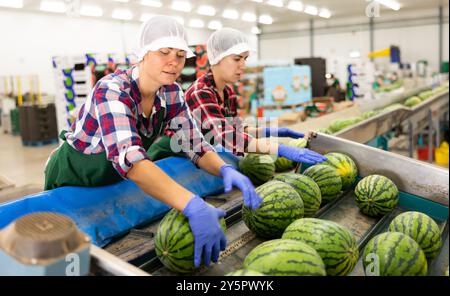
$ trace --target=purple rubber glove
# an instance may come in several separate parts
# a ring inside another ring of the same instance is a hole
[[[296,139],[305,137],[304,136],[304,134],[299,132],[294,131],[287,128],[279,128],[271,127],[268,127],[264,128],[264,133],[263,133],[265,137],[287,137]]]
[[[199,196],[195,195],[188,203],[182,212],[188,219],[191,230],[194,236],[194,264],[197,269],[200,265],[203,251],[204,264],[208,267],[212,259],[213,262],[217,262],[220,252],[221,251],[225,250],[227,242],[225,235],[221,228],[219,219],[225,216],[225,211],[221,209],[216,208],[209,205],[202,199]]]
[[[314,164],[323,162],[327,160],[327,158],[318,153],[306,148],[300,148],[292,147],[281,144],[280,144],[278,148],[278,156],[280,157],[284,157],[292,161],[296,162],[300,162],[310,164]]]
[[[239,172],[232,166],[227,164],[228,165],[223,165],[220,169],[221,174],[223,178],[225,190],[226,193],[231,191],[233,185],[240,189],[243,194],[244,204],[248,207],[254,209],[258,208],[261,204],[262,200],[256,192],[254,187],[249,178],[245,176]]]

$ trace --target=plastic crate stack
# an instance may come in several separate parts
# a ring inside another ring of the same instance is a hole
[[[40,146],[48,144],[53,144],[58,142],[58,135],[56,115],[55,104],[49,104],[47,105],[40,105],[20,106],[18,111],[20,126],[20,130],[23,146]]]

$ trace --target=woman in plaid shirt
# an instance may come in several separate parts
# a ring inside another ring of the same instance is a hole
[[[195,239],[194,246],[195,250],[194,263],[198,268],[203,252],[204,262],[208,266],[211,260],[217,262],[220,251],[226,248],[226,239],[218,220],[225,215],[224,211],[207,205],[203,200],[174,181],[149,159],[147,151],[153,143],[167,127],[183,139],[183,150],[197,166],[214,175],[223,177],[225,189],[230,191],[232,186],[238,187],[243,193],[245,204],[256,209],[261,201],[249,179],[224,162],[204,139],[192,118],[180,86],[175,82],[185,64],[185,59],[194,55],[188,46],[184,27],[170,17],[156,16],[143,25],[140,37],[139,63],[125,71],[119,70],[103,78],[98,82],[80,110],[77,118],[70,130],[60,133],[64,143],[51,157],[45,171],[45,189],[51,189],[63,186],[101,186],[114,183],[124,179],[132,180],[146,193],[179,210],[188,218]]]
[[[244,73],[245,63],[250,51],[247,38],[244,34],[237,30],[229,28],[224,28],[213,33],[210,37],[207,44],[207,52],[211,70],[193,83],[186,92],[186,101],[198,126],[209,143],[220,144],[227,149],[238,155],[242,155],[246,152],[267,153],[276,154],[296,162],[302,162],[310,164],[320,163],[326,160],[324,156],[305,148],[295,148],[261,139],[269,136],[299,138],[305,135],[285,128],[268,127],[262,128],[252,128],[247,126],[237,114],[237,101],[235,93],[229,85],[238,82]],[[174,133],[169,130],[165,134],[170,136]]]

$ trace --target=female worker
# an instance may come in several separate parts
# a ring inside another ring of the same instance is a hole
[[[152,144],[172,121],[184,123],[174,126],[173,132],[179,132],[187,141],[184,151],[197,166],[214,175],[223,177],[225,187],[237,186],[243,193],[244,203],[253,208],[257,208],[261,201],[249,179],[224,162],[215,152],[212,146],[205,142],[190,114],[181,89],[175,82],[185,64],[186,58],[194,55],[187,45],[186,33],[182,25],[170,17],[157,16],[152,18],[143,25],[140,35],[139,63],[125,71],[119,70],[99,80],[80,110],[76,120],[69,131],[61,133],[64,143],[51,157],[45,171],[45,188],[50,189],[65,186],[100,186],[114,183],[126,178],[136,183],[144,192],[181,211],[188,218],[195,240],[195,248],[194,263],[198,268],[203,254],[204,262],[208,266],[211,260],[217,262],[220,251],[226,248],[226,239],[218,220],[225,215],[224,211],[207,205],[202,199],[178,184],[167,175],[148,158],[147,151]]]
[[[237,115],[237,102],[235,93],[229,85],[235,83],[241,79],[245,68],[245,62],[249,54],[250,48],[246,36],[239,31],[228,28],[224,28],[213,33],[207,43],[207,53],[211,68],[209,72],[198,78],[186,92],[186,100],[193,116],[207,141],[211,143],[220,144],[237,155],[241,155],[245,152],[267,153],[276,154],[296,162],[301,162],[313,164],[325,161],[325,157],[315,152],[305,148],[296,148],[260,139],[267,136],[299,138],[305,135],[285,128],[270,127],[260,128],[247,127]],[[167,130],[165,134],[171,138],[171,148],[176,147],[175,139],[173,130]]]

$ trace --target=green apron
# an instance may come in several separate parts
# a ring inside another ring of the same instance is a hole
[[[171,137],[165,135],[161,137],[159,141],[150,146],[150,147],[147,152],[147,153],[152,161],[156,161],[165,158],[172,156],[177,156],[186,157],[185,153],[181,152],[177,153],[173,152],[170,146]]]
[[[109,185],[124,180],[114,168],[111,161],[107,160],[106,152],[95,154],[85,154],[76,150],[66,142],[64,142],[51,157],[45,169],[45,190],[53,189],[64,186],[95,187]],[[165,113],[165,108],[162,107],[156,115],[158,118],[158,122],[154,130],[153,134],[149,137],[140,134],[143,146],[146,151],[150,148],[155,140],[162,132]],[[60,133],[60,138],[65,141],[65,130]]]

